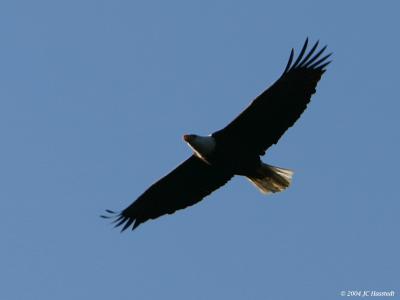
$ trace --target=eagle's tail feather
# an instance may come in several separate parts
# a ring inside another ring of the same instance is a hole
[[[290,185],[292,178],[294,172],[292,170],[276,167],[264,163],[256,170],[256,175],[246,177],[264,194],[280,192],[287,188]]]

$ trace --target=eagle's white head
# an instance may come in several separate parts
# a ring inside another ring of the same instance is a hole
[[[189,145],[197,156],[201,158],[205,159],[214,151],[216,144],[214,137],[210,136],[200,136],[193,134],[189,134],[183,136],[184,141]]]

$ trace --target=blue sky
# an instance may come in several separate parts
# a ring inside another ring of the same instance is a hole
[[[0,299],[24,299],[338,299],[342,290],[394,290],[400,294],[399,183],[400,133],[398,79],[400,44],[398,36],[400,3],[393,1],[344,1],[338,2],[298,1],[84,1],[1,1],[0,6],[0,167],[1,196]],[[284,193],[265,197],[243,178],[236,178],[195,207],[143,224],[137,231],[121,234],[98,216],[106,209],[123,209],[150,185],[192,153],[182,140],[183,133],[207,134],[221,128],[241,111],[258,94],[277,79],[285,67],[291,47],[300,48],[307,36],[328,45],[334,60],[321,82],[310,106],[299,121],[263,159],[269,163],[295,170],[294,184]]]

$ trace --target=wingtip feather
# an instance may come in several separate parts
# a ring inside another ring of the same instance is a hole
[[[114,228],[118,227],[125,223],[127,220],[128,219],[122,216],[122,218],[120,218],[120,221],[114,225]]]
[[[326,71],[325,67],[329,65],[332,61],[332,60],[329,61],[317,67],[319,68],[316,68],[322,71]]]
[[[302,67],[307,68],[309,68],[311,64],[313,64],[315,60],[317,60],[320,56],[325,50],[327,47],[327,45],[326,45],[318,51],[318,53],[314,55],[311,59],[304,63]]]
[[[303,57],[306,51],[308,44],[308,37],[307,37],[303,46],[297,59],[291,68],[292,69],[296,68],[299,63]]]
[[[319,44],[319,40],[317,40],[317,41],[306,56],[300,63],[298,66],[299,68],[303,67],[304,63],[306,63],[309,58],[310,58],[317,48]]]
[[[124,231],[132,224],[134,220],[133,218],[129,218],[127,222],[122,228],[120,232],[122,233]]]
[[[283,73],[284,74],[290,69],[291,65],[294,55],[294,48],[291,49],[291,50],[289,59],[286,67]]]
[[[135,222],[132,228],[132,231],[138,227],[141,223],[138,219],[135,219]]]
[[[326,67],[330,62],[325,63],[325,60],[333,54],[331,53],[320,58],[322,53],[326,50],[327,46],[322,47],[315,55],[314,53],[319,45],[319,41],[318,39],[309,52],[306,54],[307,47],[309,42],[309,38],[307,37],[303,46],[297,58],[293,64],[292,64],[294,57],[294,49],[292,48],[288,62],[283,74],[287,73],[293,70],[302,68],[313,69],[317,70],[322,71],[324,67]]]
[[[332,55],[332,53],[330,53],[326,55],[321,58],[312,64],[308,66],[310,68],[315,69],[313,68],[318,68],[318,69],[320,68],[320,64],[322,63]]]
[[[109,215],[104,214],[99,216],[102,218],[107,219],[109,219],[115,217],[116,213],[117,212],[107,209],[104,211]]]

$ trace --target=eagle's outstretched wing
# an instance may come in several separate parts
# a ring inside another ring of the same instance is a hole
[[[314,54],[318,46],[318,42],[312,47],[310,51],[306,54],[308,39],[306,39],[305,43],[296,61],[293,64],[294,50],[292,49],[288,63],[281,77],[269,88],[260,95],[238,116],[229,124],[224,128],[214,133],[213,136],[217,138],[227,146],[235,147],[239,143],[249,151],[262,156],[269,147],[277,142],[287,129],[293,125],[305,109],[315,91],[317,84],[330,61],[326,61],[331,54],[322,56],[326,46]]]
[[[183,209],[200,201],[205,197],[229,181],[235,175],[225,170],[209,165],[194,155],[182,163],[167,175],[156,182],[151,186],[134,202],[120,213],[116,215],[113,211],[107,210],[109,215],[101,217],[108,218],[115,218],[114,222],[116,227],[123,225],[122,230],[123,231],[133,224],[132,230],[142,223],[150,219],[154,219],[166,214],[171,214],[180,209]]]

